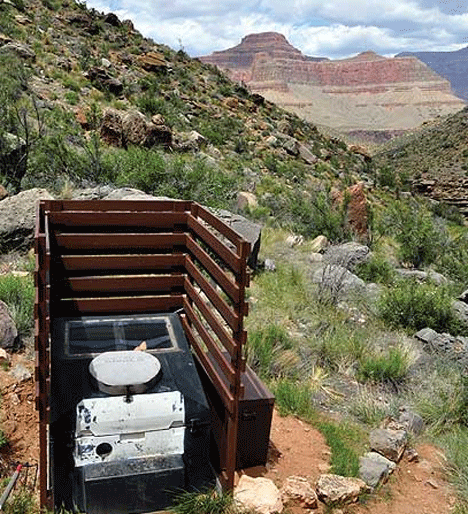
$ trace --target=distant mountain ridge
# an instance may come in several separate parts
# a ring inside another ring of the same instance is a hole
[[[452,93],[450,82],[414,56],[390,58],[383,57],[372,51],[363,52],[351,58],[333,61],[322,57],[309,57],[291,45],[283,35],[272,32],[248,35],[235,47],[200,57],[201,62],[213,64],[226,71],[232,79],[245,83],[252,91],[260,93],[270,100],[312,122],[331,127],[343,132],[409,130],[437,116],[456,112],[464,107],[464,102]]]
[[[396,57],[414,56],[426,64],[443,77],[450,81],[453,90],[456,95],[466,101],[468,101],[468,46],[457,51],[447,52],[404,52],[397,55]]]

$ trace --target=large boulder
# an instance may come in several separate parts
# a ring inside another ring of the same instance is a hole
[[[260,514],[274,514],[281,513],[283,509],[283,505],[280,492],[271,479],[261,477],[253,478],[246,475],[242,475],[237,486],[234,490],[234,500],[237,505],[247,510],[251,510]]]
[[[213,213],[214,214],[251,244],[251,251],[248,260],[248,264],[251,269],[256,269],[258,264],[258,257],[261,241],[261,235],[262,225],[252,222],[238,214],[234,214],[226,210],[221,209],[219,210],[214,210]]]
[[[0,301],[0,348],[10,348],[14,347],[18,334],[16,326],[10,314],[8,307],[4,302]]]
[[[353,241],[336,245],[328,246],[324,255],[324,261],[330,264],[344,267],[351,271],[355,268],[356,265],[365,262],[370,256],[370,250],[368,246]]]
[[[316,486],[316,491],[319,499],[326,504],[332,504],[351,503],[356,502],[360,495],[370,490],[368,486],[362,479],[341,476],[332,474],[324,474],[319,477]]]
[[[379,453],[388,459],[394,462],[398,462],[403,454],[407,444],[407,433],[403,430],[379,429],[374,429],[369,435],[369,441],[371,449],[372,450]]]
[[[12,250],[27,250],[32,246],[35,227],[36,209],[38,201],[42,199],[54,199],[47,190],[34,188],[4,199],[0,203],[0,253],[6,253]]]
[[[360,478],[363,480],[373,489],[382,483],[386,481],[388,477],[396,467],[396,464],[382,455],[376,452],[369,452],[360,458],[360,471],[359,469]]]
[[[100,135],[101,139],[105,141],[109,145],[119,147],[125,146],[125,142],[123,132],[122,118],[120,113],[114,109],[109,109],[104,112],[102,121],[100,129]]]
[[[316,509],[318,506],[317,494],[307,478],[299,476],[290,476],[285,481],[281,489],[282,500],[285,504],[289,501],[297,502],[303,507],[309,509]]]

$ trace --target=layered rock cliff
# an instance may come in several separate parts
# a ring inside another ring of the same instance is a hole
[[[421,61],[413,56],[386,58],[370,51],[362,53],[352,58],[332,61],[324,58],[308,57],[295,48],[280,34],[270,32],[245,36],[238,46],[200,58],[203,62],[214,64],[226,71],[233,79],[244,82],[254,91],[313,122],[333,127],[346,132],[361,130],[379,131],[409,130],[436,116],[455,112],[464,107],[464,102],[453,94],[450,83]]]

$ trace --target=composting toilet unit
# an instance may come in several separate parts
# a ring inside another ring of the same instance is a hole
[[[213,475],[209,461],[210,411],[179,319],[176,314],[103,317],[64,318],[54,321],[53,336],[58,342],[53,344],[51,401],[50,452],[55,505],[93,514],[130,514],[155,511],[168,507],[176,494],[188,489],[202,489],[213,484]]]

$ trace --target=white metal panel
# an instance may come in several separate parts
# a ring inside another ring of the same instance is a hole
[[[168,429],[183,426],[185,422],[184,396],[178,391],[170,392],[145,394],[141,395],[134,395],[129,398],[124,396],[84,399],[77,406],[76,437],[85,436],[97,436],[130,434],[134,433]]]

